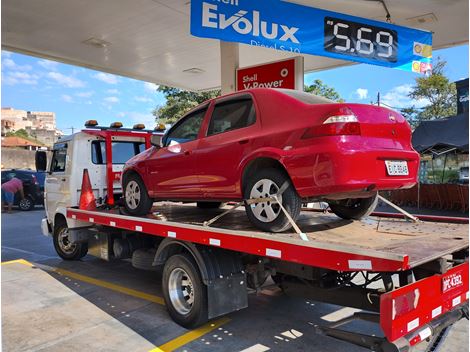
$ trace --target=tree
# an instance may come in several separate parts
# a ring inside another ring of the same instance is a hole
[[[320,96],[339,102],[344,102],[344,101],[339,94],[334,88],[330,87],[317,78],[310,86],[305,85],[304,90],[306,92],[316,95]]]
[[[157,91],[163,93],[166,99],[165,105],[155,108],[153,114],[158,122],[158,123],[169,124],[173,124],[188,111],[207,100],[214,98],[221,95],[221,90],[214,90],[202,92],[192,92],[160,85],[157,89]]]
[[[20,138],[30,139],[30,137],[28,133],[25,129],[20,129],[14,132],[8,132],[7,131],[6,136],[10,137],[11,136],[22,137]]]
[[[455,83],[450,82],[444,71],[447,62],[438,58],[433,67],[432,75],[415,78],[415,85],[408,95],[411,99],[418,100],[423,100],[430,103],[419,110],[415,106],[406,109],[402,109],[402,112],[407,118],[411,125],[416,125],[423,120],[432,120],[451,116],[457,114],[457,93]]]

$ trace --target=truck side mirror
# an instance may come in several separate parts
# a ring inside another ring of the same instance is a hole
[[[35,161],[36,171],[46,171],[47,167],[47,155],[45,151],[36,151],[35,157]]]
[[[161,135],[152,135],[150,139],[151,144],[156,147],[161,147],[161,143],[162,137]]]

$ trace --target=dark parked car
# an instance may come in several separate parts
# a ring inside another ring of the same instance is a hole
[[[2,184],[10,180],[14,177],[18,178],[23,182],[23,186],[25,198],[22,200],[19,194],[15,195],[14,205],[17,205],[20,209],[25,211],[33,209],[35,205],[43,205],[44,199],[44,183],[45,177],[43,177],[42,173],[38,173],[32,170],[12,169],[1,171],[1,182]]]

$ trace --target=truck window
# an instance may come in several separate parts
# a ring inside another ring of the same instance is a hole
[[[142,142],[127,142],[112,142],[112,158],[113,156],[112,164],[123,164],[132,157],[136,155],[145,150],[145,144]],[[92,162],[99,165],[106,164],[106,148],[105,141],[92,141]]]
[[[56,144],[54,147],[52,159],[51,164],[51,172],[65,172],[66,162],[67,148],[67,144]]]

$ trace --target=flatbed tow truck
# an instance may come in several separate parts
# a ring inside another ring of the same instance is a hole
[[[343,220],[325,212],[303,211],[296,224],[302,232],[263,233],[250,225],[243,210],[201,209],[191,204],[162,202],[154,204],[151,214],[144,217],[128,216],[119,202],[120,189],[119,178],[122,169],[116,153],[124,154],[120,143],[130,143],[136,153],[155,144],[161,134],[146,130],[99,127],[89,123],[85,130],[57,142],[46,182],[46,218],[42,223],[43,234],[53,237],[56,251],[63,259],[78,259],[88,253],[109,261],[130,258],[134,267],[150,270],[163,270],[162,283],[163,294],[171,317],[182,326],[195,327],[213,318],[248,307],[248,289],[259,290],[269,275],[285,293],[323,302],[358,308],[362,310],[329,326],[316,326],[316,332],[356,344],[374,351],[411,351],[419,342],[428,341],[430,350],[449,326],[464,317],[468,318],[469,281],[468,276],[468,223],[458,223],[425,221],[415,222],[381,213],[360,221]],[[380,324],[384,336],[372,336],[340,328],[355,319]],[[80,199],[87,192],[99,200],[90,207],[79,207]],[[44,156],[38,151],[37,167],[44,170]],[[84,168],[90,176],[81,182]]]

